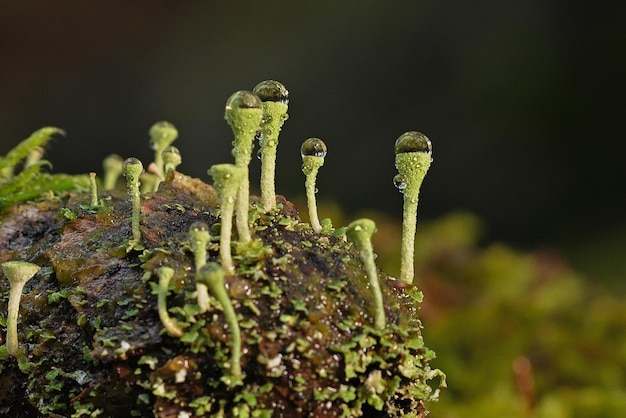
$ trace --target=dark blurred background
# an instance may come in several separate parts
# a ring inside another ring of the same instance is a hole
[[[402,196],[393,187],[394,166],[393,141],[406,130],[421,130],[432,139],[434,163],[421,192],[420,218],[434,218],[453,210],[469,210],[485,220],[487,240],[502,240],[522,248],[553,247],[567,254],[575,265],[592,276],[626,278],[626,263],[622,254],[626,243],[624,145],[623,121],[626,110],[626,3],[583,5],[565,1],[525,0],[458,1],[283,1],[195,2],[124,1],[5,2],[0,13],[0,154],[41,126],[52,125],[65,129],[68,137],[57,140],[47,153],[56,171],[75,173],[100,170],[102,158],[113,152],[150,162],[153,156],[147,145],[149,127],[157,120],[170,120],[181,132],[176,144],[184,155],[181,171],[208,180],[206,170],[212,164],[230,161],[231,132],[223,119],[224,102],[235,90],[250,89],[264,79],[281,80],[290,91],[290,117],[282,131],[277,170],[277,191],[291,197],[304,193],[298,146],[309,136],[323,137],[330,151],[318,179],[318,200],[335,199],[349,214],[366,207],[400,217]]]

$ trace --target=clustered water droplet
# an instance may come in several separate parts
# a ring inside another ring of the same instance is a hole
[[[324,158],[327,154],[327,148],[325,144],[321,139],[317,138],[309,138],[302,143],[301,150],[301,157],[311,156]]]
[[[230,96],[226,104],[226,110],[230,110],[252,108],[261,108],[262,104],[261,100],[258,96],[253,93],[249,91],[242,90],[236,92]]]
[[[254,87],[253,92],[255,94],[264,102],[281,102],[288,105],[288,91],[285,86],[281,83],[277,81],[273,80],[266,80],[259,83]]]
[[[394,150],[396,155],[397,154],[415,152],[430,154],[432,153],[432,146],[428,137],[420,132],[410,131],[403,134],[396,140]]]

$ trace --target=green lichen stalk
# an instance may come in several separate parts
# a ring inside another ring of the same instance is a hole
[[[200,269],[198,280],[207,286],[214,297],[221,303],[226,321],[230,330],[231,338],[231,352],[230,369],[231,375],[223,378],[229,386],[234,386],[242,383],[243,376],[241,366],[241,332],[237,316],[225,287],[225,272],[222,266],[216,263],[208,263]]]
[[[302,166],[302,170],[305,175],[305,189],[310,221],[313,230],[318,233],[322,230],[318,215],[315,195],[317,190],[316,187],[316,179],[319,169],[324,163],[324,159],[327,153],[327,148],[324,142],[318,138],[309,138],[303,142],[301,148]]]
[[[140,177],[143,172],[143,164],[137,158],[131,157],[124,161],[123,166],[123,174],[127,182],[127,190],[132,206],[131,220],[132,238],[127,249],[130,250],[134,248],[139,249],[141,242],[140,219],[141,211]]]
[[[240,195],[241,183],[244,181],[245,173],[244,169],[232,164],[218,164],[211,167],[208,172],[214,179],[214,186],[218,192],[220,201],[221,219],[220,242],[220,260],[225,270],[230,274],[234,273],[235,269],[231,253],[231,240],[233,216],[235,202],[239,199]]]
[[[249,242],[251,238],[248,222],[249,190],[249,182],[248,167],[251,160],[254,138],[259,130],[263,115],[262,102],[257,96],[248,91],[239,91],[230,96],[226,104],[225,111],[225,118],[228,124],[230,125],[234,135],[234,145],[233,154],[236,166],[243,170],[244,175],[239,188],[236,208],[237,212],[236,219],[239,238],[240,242]]]
[[[400,279],[407,283],[412,283],[414,279],[414,247],[417,224],[417,216],[418,198],[421,185],[432,161],[432,148],[430,140],[422,133],[411,131],[403,134],[398,138],[395,144],[396,164],[399,174],[394,177],[394,183],[404,196],[403,216]]]
[[[24,286],[40,269],[40,267],[31,263],[20,261],[10,261],[2,264],[2,269],[4,274],[10,282],[10,286],[7,323],[7,334],[6,349],[8,354],[17,358],[20,354],[19,347],[17,325],[18,321],[19,307],[22,293]]]
[[[156,270],[159,277],[158,288],[158,297],[157,304],[159,317],[164,327],[171,336],[179,338],[183,335],[183,331],[177,323],[176,320],[170,317],[167,306],[167,297],[169,293],[169,285],[174,274],[174,270],[169,267],[162,267]]]
[[[163,160],[164,164],[165,175],[167,176],[171,172],[176,170],[178,166],[182,163],[182,157],[180,152],[178,148],[173,146],[168,146],[163,150],[162,155]]]
[[[122,173],[123,169],[123,158],[116,154],[111,154],[103,160],[103,167],[104,173],[103,184],[103,188],[105,191],[109,191],[115,188],[117,181]]]
[[[374,296],[375,304],[375,327],[378,329],[385,329],[386,323],[383,299],[374,258],[373,248],[371,242],[371,237],[376,231],[375,223],[369,219],[359,219],[351,223],[346,230],[346,236],[360,252],[360,256],[366,270],[371,290]]]
[[[157,176],[163,181],[165,172],[162,152],[176,140],[178,136],[178,132],[174,125],[166,121],[161,121],[154,124],[149,130],[150,142],[150,147],[155,151],[154,162],[156,166]]]
[[[207,224],[201,221],[196,221],[191,225],[189,230],[190,244],[191,249],[194,255],[195,271],[197,276],[202,267],[206,264],[207,246],[210,241],[210,235]],[[203,313],[209,308],[209,295],[206,285],[196,281],[197,303]]]
[[[90,185],[90,203],[92,207],[94,207],[98,205],[98,192],[96,180],[96,174],[95,172],[91,172],[89,173]]]
[[[260,83],[253,89],[253,93],[257,95],[261,100],[263,104],[263,116],[261,124],[261,133],[259,141],[260,146],[261,168],[261,178],[260,182],[261,200],[262,209],[266,212],[272,210],[276,205],[275,182],[275,170],[278,139],[281,128],[288,116],[287,112],[288,108],[288,91],[282,83],[272,80],[267,80]]]

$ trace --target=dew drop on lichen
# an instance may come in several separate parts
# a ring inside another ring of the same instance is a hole
[[[254,87],[253,92],[255,94],[264,102],[281,102],[288,105],[288,91],[285,86],[281,83],[277,81],[273,80],[266,80],[261,82]]]
[[[327,148],[325,144],[321,139],[317,138],[309,138],[302,143],[301,150],[301,157],[311,156],[324,158],[327,154]]]
[[[143,165],[139,159],[134,157],[130,157],[123,161],[123,167],[124,169],[122,174],[126,177],[127,177],[130,172],[128,171],[131,170],[136,169],[141,170],[139,174],[143,173]]]
[[[189,232],[199,232],[208,231],[209,229],[208,225],[204,222],[202,221],[194,221],[190,226],[189,230],[191,231]]]
[[[393,179],[394,186],[402,193],[404,193],[404,191],[407,185],[405,176],[402,174],[397,174]]]
[[[262,108],[262,103],[258,96],[251,92],[242,90],[235,93],[231,95],[226,104],[226,110],[246,109],[251,108]]]
[[[396,154],[416,152],[431,154],[432,152],[432,146],[428,137],[422,133],[414,131],[410,131],[403,134],[396,140],[394,150]]]
[[[180,158],[181,154],[179,149],[177,147],[173,146],[168,146],[163,150],[162,154],[164,158],[169,157],[176,158]]]

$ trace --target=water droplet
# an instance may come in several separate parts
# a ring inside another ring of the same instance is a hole
[[[162,151],[162,155],[164,159],[169,158],[175,159],[173,158],[179,159],[181,158],[181,154],[179,149],[177,147],[173,146],[168,146]]]
[[[257,96],[251,92],[242,90],[235,93],[231,95],[226,104],[226,111],[231,110],[253,108],[262,108],[262,103],[258,96]]]
[[[402,174],[398,174],[393,178],[393,182],[396,188],[402,193],[404,193],[404,191],[407,185],[406,181],[406,177]]]
[[[202,232],[210,230],[208,226],[205,222],[201,221],[194,221],[190,226],[189,230],[191,231],[189,232]]]
[[[324,158],[327,154],[327,148],[325,144],[321,139],[317,138],[309,138],[302,143],[301,150],[301,156],[303,157],[308,156],[312,156]]]
[[[285,86],[281,83],[277,81],[273,80],[266,80],[261,82],[253,89],[253,93],[257,95],[264,102],[281,102],[288,105],[288,91]]]
[[[134,157],[130,157],[124,160],[123,167],[123,171],[122,173],[124,177],[131,178],[136,178],[138,179],[140,175],[144,172],[143,165],[140,160]]]
[[[403,134],[396,140],[394,149],[396,154],[415,152],[419,152],[428,154],[432,154],[432,146],[428,137],[422,133],[414,131],[410,131]]]

